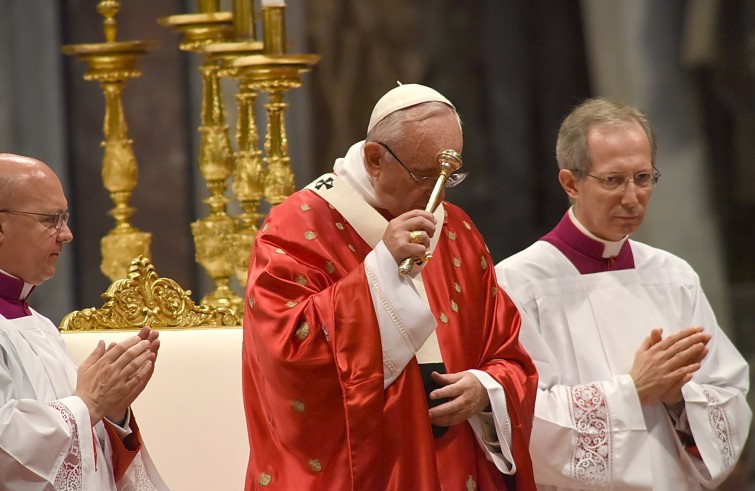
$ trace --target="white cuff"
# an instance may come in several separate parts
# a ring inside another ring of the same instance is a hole
[[[120,425],[116,422],[114,422],[107,418],[105,418],[110,424],[110,426],[118,437],[122,440],[133,432],[130,427],[131,413],[130,407],[127,408],[123,426]]]
[[[480,370],[467,370],[480,381],[487,391],[493,415],[492,421],[483,415],[475,415],[469,418],[469,422],[474,431],[481,448],[485,451],[487,458],[494,463],[500,472],[510,475],[516,473],[516,467],[511,449],[512,445],[512,434],[511,423],[508,413],[505,393],[502,386],[490,375]],[[494,429],[498,439],[497,445],[486,442],[485,435],[491,434]],[[494,423],[494,428],[490,428],[490,422]]]
[[[436,327],[437,323],[427,303],[419,294],[411,279],[399,275],[396,262],[382,241],[365,257],[365,271],[380,332],[383,353],[384,387],[387,388],[400,374]]]

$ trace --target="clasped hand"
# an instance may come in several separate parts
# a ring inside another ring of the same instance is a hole
[[[104,341],[100,340],[94,350],[81,364],[78,369],[76,393],[86,404],[90,414],[91,424],[94,425],[105,416],[113,422],[122,420],[128,407],[143,390],[153,374],[155,361],[160,344],[158,337],[159,333],[145,326],[136,336],[130,337],[118,343],[111,343],[106,349]]]
[[[449,374],[440,374],[434,371],[431,375],[434,381],[443,387],[432,391],[429,397],[433,400],[449,398],[450,400],[430,409],[429,414],[431,423],[437,426],[450,426],[461,423],[485,409],[489,403],[487,391],[477,377],[471,373],[467,371]]]
[[[681,389],[684,384],[691,380],[693,373],[699,369],[702,361],[708,352],[707,345],[710,340],[710,334],[703,332],[703,327],[687,327],[664,338],[662,336],[662,329],[658,328],[653,329],[637,350],[630,373],[642,404],[655,404],[661,402],[668,405],[677,404],[683,400]]]
[[[423,210],[412,210],[397,217],[390,221],[382,238],[383,242],[398,265],[407,257],[423,257],[426,251],[430,246],[430,238],[434,235],[436,228],[436,220],[432,214]],[[421,236],[418,240],[412,241],[410,234],[415,231],[421,232]]]

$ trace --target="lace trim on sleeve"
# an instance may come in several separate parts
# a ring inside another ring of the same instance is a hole
[[[152,482],[146,469],[140,452],[135,458],[129,472],[117,483],[118,491],[158,491]]]
[[[577,439],[571,461],[571,473],[573,478],[600,488],[609,484],[612,471],[612,442],[610,428],[609,412],[607,406],[607,402],[601,389],[597,383],[569,387],[568,394],[571,419],[577,434]]]
[[[56,476],[54,486],[56,490],[63,491],[83,491],[83,473],[77,423],[71,411],[64,404],[54,401],[47,404],[52,408],[59,412],[63,419],[68,424],[71,435],[70,445]]]
[[[709,423],[722,459],[722,464],[725,469],[731,468],[734,463],[734,451],[731,444],[730,429],[731,428],[725,410],[721,407],[719,398],[714,394],[706,389],[702,391],[709,404],[707,414]]]

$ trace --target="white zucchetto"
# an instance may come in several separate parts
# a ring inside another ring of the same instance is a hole
[[[444,103],[454,109],[456,108],[450,101],[437,91],[429,87],[417,84],[399,84],[399,86],[389,91],[378,101],[373,110],[368,125],[367,134],[371,131],[377,123],[393,112],[426,102],[431,102],[435,101]]]

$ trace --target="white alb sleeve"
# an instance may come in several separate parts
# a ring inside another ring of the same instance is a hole
[[[474,370],[467,370],[480,381],[486,390],[489,398],[492,413],[479,413],[470,417],[468,421],[474,431],[481,448],[485,451],[488,457],[496,466],[500,472],[510,475],[515,474],[516,468],[512,452],[512,436],[511,423],[508,412],[505,393],[502,386],[491,376],[484,371]]]
[[[399,276],[397,263],[382,241],[366,257],[364,262],[365,272],[379,328],[383,353],[384,385],[385,389],[397,378],[434,330],[437,324],[428,304],[421,296],[410,278]]]

